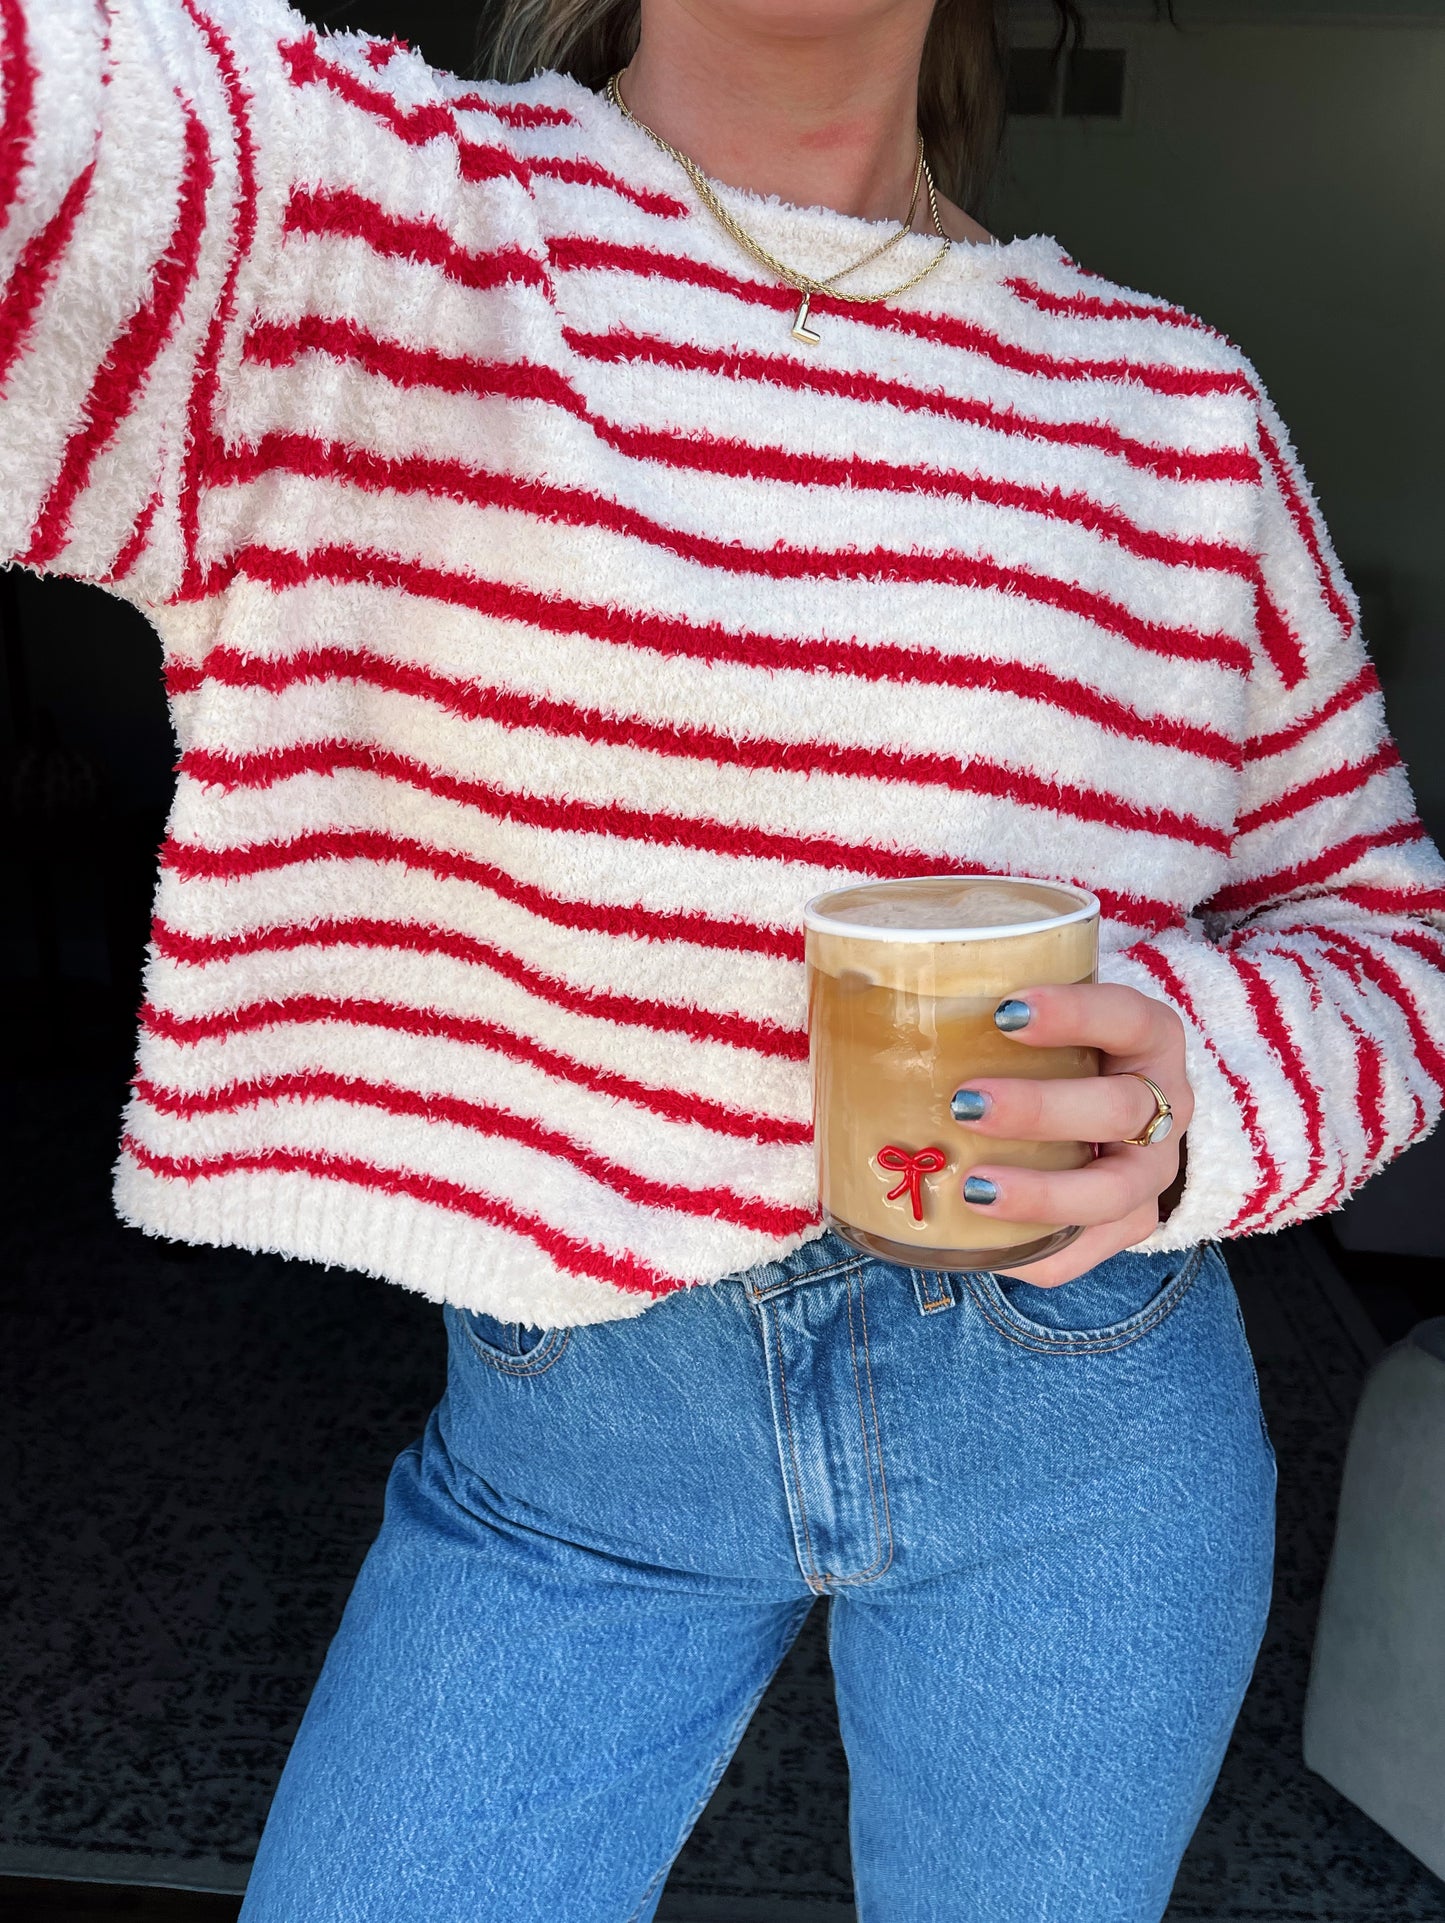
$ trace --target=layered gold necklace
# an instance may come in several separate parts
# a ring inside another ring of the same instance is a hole
[[[753,259],[799,293],[800,300],[791,331],[793,339],[809,345],[817,345],[821,337],[809,323],[811,302],[820,294],[860,305],[889,300],[921,283],[940,263],[953,245],[941,223],[935,187],[927,162],[920,131],[910,205],[907,217],[897,231],[857,259],[822,279],[788,266],[760,244],[726,208],[697,164],[633,115],[620,93],[620,72],[608,82],[607,95],[617,110],[684,170],[702,202],[717,222]],[[849,292],[837,283],[883,256],[912,232],[920,185],[925,188],[933,225],[942,245],[918,271],[894,286],[872,293]]]

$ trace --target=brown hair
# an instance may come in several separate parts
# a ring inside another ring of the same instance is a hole
[[[996,160],[1004,123],[1007,49],[1003,23],[1004,0],[936,0],[922,55],[919,94],[919,122],[933,170],[943,192],[964,208],[977,204]],[[594,90],[630,61],[638,43],[640,0],[502,0],[479,25],[476,74],[506,81],[522,80],[542,70],[561,71]],[[1083,35],[1076,0],[1053,0],[1059,21],[1056,54]]]

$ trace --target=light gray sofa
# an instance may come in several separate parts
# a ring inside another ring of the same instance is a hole
[[[1344,1474],[1336,1535],[1317,1630],[1304,1723],[1305,1762],[1441,1876],[1445,1876],[1445,1316],[1422,1323],[1378,1360],[1367,1380],[1353,1426]]]

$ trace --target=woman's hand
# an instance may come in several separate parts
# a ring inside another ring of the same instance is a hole
[[[1018,1140],[1079,1140],[1099,1144],[1098,1158],[1082,1169],[1044,1172],[982,1161],[968,1173],[971,1186],[980,1177],[995,1187],[996,1200],[975,1206],[1000,1220],[1083,1226],[1083,1234],[1058,1254],[1005,1273],[1041,1287],[1066,1283],[1110,1256],[1147,1238],[1159,1224],[1159,1197],[1173,1184],[1180,1166],[1181,1140],[1193,1114],[1193,1095],[1186,1076],[1184,1030],[1178,1015],[1168,1006],[1131,988],[1103,983],[1025,989],[1001,1007],[1028,1012],[1017,1028],[999,1023],[1023,1047],[1089,1046],[1101,1050],[1100,1075],[1090,1078],[1039,1080],[986,1077],[968,1085],[986,1102],[981,1118],[961,1124],[973,1134]],[[1137,1075],[1145,1075],[1161,1089],[1173,1108],[1174,1126],[1167,1138],[1151,1147],[1129,1146],[1126,1139],[1143,1133],[1156,1112],[1153,1096]]]

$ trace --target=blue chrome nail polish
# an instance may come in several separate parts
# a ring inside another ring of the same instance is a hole
[[[975,1122],[983,1118],[989,1105],[989,1098],[981,1092],[961,1087],[952,1094],[950,1105],[953,1118],[960,1123]]]
[[[994,1014],[994,1021],[997,1028],[1006,1033],[1014,1032],[1025,1027],[1031,1019],[1032,1011],[1028,1003],[1015,999],[1007,999],[999,1004]]]
[[[987,1205],[997,1201],[998,1191],[996,1185],[985,1178],[970,1175],[964,1180],[963,1193],[966,1202],[973,1205]]]

